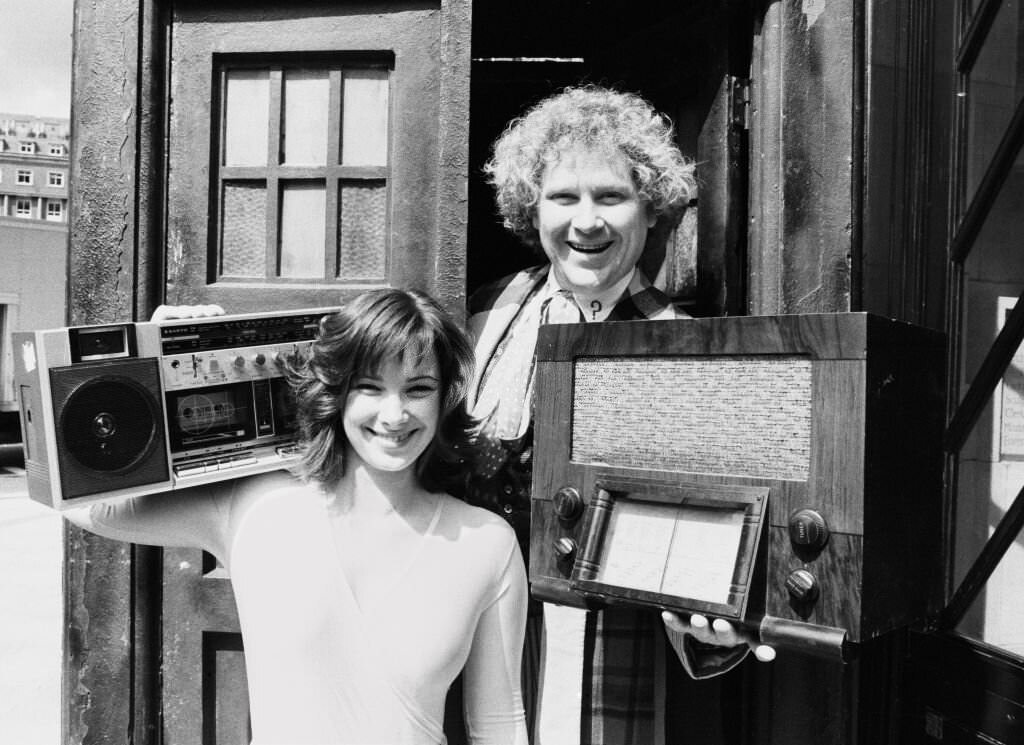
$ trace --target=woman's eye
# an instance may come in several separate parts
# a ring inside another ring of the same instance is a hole
[[[548,196],[548,200],[560,205],[567,205],[575,203],[578,199],[576,195],[569,193],[555,193]]]
[[[435,386],[429,385],[417,385],[409,388],[408,393],[413,396],[422,397],[432,395],[437,390]]]
[[[619,204],[626,200],[626,195],[620,192],[606,192],[599,195],[597,201],[602,204],[609,205]]]
[[[352,386],[354,390],[362,392],[375,392],[380,390],[379,386],[371,382],[365,381],[358,381]]]

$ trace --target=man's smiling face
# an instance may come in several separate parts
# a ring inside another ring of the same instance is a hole
[[[640,198],[624,156],[581,150],[567,152],[559,161],[547,165],[541,179],[541,193],[533,223],[538,231],[541,243],[561,287],[586,296],[602,292],[630,273],[643,253],[649,229],[655,224],[656,219],[649,202]]]

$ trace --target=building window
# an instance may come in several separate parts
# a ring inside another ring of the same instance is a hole
[[[346,65],[326,63],[319,67],[262,66],[256,67],[222,66],[220,73],[219,160],[213,200],[218,214],[217,278],[278,280],[381,281],[386,277],[387,236],[389,69],[373,64]]]
[[[20,153],[28,153],[30,154],[35,153],[35,143],[29,142],[20,142]]]
[[[65,154],[64,150],[64,146],[59,144],[51,144],[49,147],[49,154],[53,156],[62,156]]]
[[[48,185],[54,187],[60,187],[64,186],[64,172],[54,172],[52,171],[48,173]]]
[[[19,199],[16,200],[15,207],[15,216],[22,218],[31,218],[31,201],[28,199]]]
[[[32,171],[28,170],[22,170],[17,170],[16,179],[17,184],[29,185],[33,184]]]
[[[64,210],[62,202],[51,201],[47,203],[47,210],[46,219],[49,221],[63,221]]]

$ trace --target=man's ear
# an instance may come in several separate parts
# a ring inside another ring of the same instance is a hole
[[[648,201],[646,204],[647,226],[650,229],[654,227],[657,222],[658,218],[657,214],[656,214],[652,203]]]

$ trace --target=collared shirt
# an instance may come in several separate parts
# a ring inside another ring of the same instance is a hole
[[[582,687],[577,698],[580,702],[579,745],[648,745],[655,740],[655,662],[658,635],[663,633],[657,612],[628,608],[613,608],[586,614],[582,638]],[[482,289],[470,301],[470,328],[477,340],[478,380],[474,388],[475,413],[486,415],[490,402],[500,398],[487,388],[495,383],[495,368],[515,345],[514,341],[528,323],[539,324],[541,303],[560,289],[546,266],[525,271]],[[526,427],[491,450],[489,465],[469,478],[467,500],[502,514],[516,530],[525,557],[528,552],[531,487],[533,430],[531,416]],[[647,282],[637,271],[597,298],[582,298],[586,320],[656,320],[687,317],[673,306],[666,296]],[[524,655],[523,690],[529,724],[536,718],[538,688],[542,674],[540,649],[542,642],[540,604],[532,601]],[[532,365],[532,348],[527,359],[519,351],[519,365]],[[546,680],[544,686],[559,686],[560,681]],[[536,745],[564,745],[539,740]],[[592,303],[602,304],[599,312]]]

